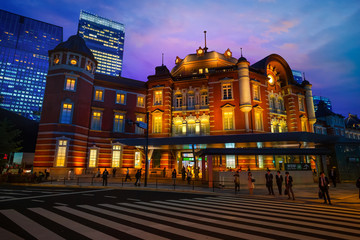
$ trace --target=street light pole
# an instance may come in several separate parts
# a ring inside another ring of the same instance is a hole
[[[147,184],[148,170],[149,165],[148,160],[148,146],[149,130],[149,112],[147,112],[146,115],[146,126],[147,124],[146,131],[146,138],[145,155],[145,176],[144,185],[146,188]]]

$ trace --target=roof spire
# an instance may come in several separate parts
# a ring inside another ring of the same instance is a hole
[[[164,66],[164,53],[162,53],[162,66]]]
[[[306,80],[305,76],[305,72],[303,72],[303,79]]]
[[[241,57],[243,57],[242,52],[242,48],[240,48],[241,52]]]
[[[205,54],[207,52],[208,48],[207,49],[206,39],[206,35],[207,31],[204,31],[205,41],[205,49],[204,47]]]

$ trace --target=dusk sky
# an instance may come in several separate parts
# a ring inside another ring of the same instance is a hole
[[[15,13],[60,26],[64,28],[64,40],[76,33],[79,16],[81,9],[125,24],[125,45],[122,76],[139,80],[146,81],[148,75],[154,74],[155,67],[161,64],[161,54],[165,53],[164,62],[170,71],[174,67],[176,55],[183,59],[187,54],[194,53],[199,46],[204,46],[203,30],[207,31],[207,44],[210,51],[214,50],[222,53],[229,47],[235,58],[240,57],[240,47],[243,47],[243,54],[252,64],[273,53],[281,55],[289,64],[291,68],[305,72],[306,78],[313,84],[313,94],[329,97],[333,105],[333,111],[346,117],[348,113],[360,114],[360,0],[331,1],[327,0],[316,1],[312,0],[230,0],[223,1],[203,0],[81,0],[3,0],[0,4],[0,8]]]

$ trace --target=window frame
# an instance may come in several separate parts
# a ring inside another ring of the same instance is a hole
[[[60,138],[56,138],[56,147],[54,159],[54,163],[53,166],[57,168],[66,167],[67,167],[67,162],[69,151],[69,147],[70,139],[65,137],[58,137]],[[60,160],[58,160],[60,152],[60,147],[63,148],[65,148],[65,152],[64,156],[63,165],[59,166],[58,161]],[[59,144],[63,141],[66,141],[66,145],[61,145]]]
[[[126,99],[127,95],[126,92],[118,91],[116,91],[115,98],[115,103],[118,104],[122,105],[126,105]],[[117,100],[118,100],[118,95],[124,95],[124,100],[122,104],[121,100],[121,96],[120,98],[119,101],[120,99],[119,103]]]
[[[116,112],[114,113],[113,122],[113,132],[119,133],[123,133],[124,132],[125,124],[125,113]],[[115,128],[116,126],[116,116],[122,116],[122,119],[119,120],[122,120],[121,127],[121,129]]]
[[[221,84],[222,98],[222,100],[232,100],[234,99],[233,92],[233,86],[232,82],[225,82]],[[225,89],[226,91],[226,99],[225,96]],[[224,88],[226,87],[224,86],[230,86],[228,87]],[[230,98],[229,96],[230,94]]]
[[[90,129],[93,130],[97,131],[101,131],[102,123],[103,111],[101,110],[94,109],[93,111],[92,109],[91,116],[91,124]],[[94,113],[96,112],[100,113],[99,125],[99,129],[94,129]]]
[[[74,109],[74,103],[69,99],[64,100],[66,101],[61,102],[61,109],[60,114],[59,123],[64,124],[72,124],[72,121]],[[64,104],[72,105],[71,106],[71,110],[69,116],[69,122],[65,122],[63,119],[64,115]]]
[[[154,94],[152,95],[154,95],[153,104],[155,106],[162,106],[163,104],[163,90],[154,90]],[[162,93],[158,95],[160,95],[159,97],[157,94],[157,93]]]
[[[145,108],[145,96],[143,95],[137,95],[137,99],[136,106],[138,107]],[[141,105],[139,102],[139,98],[142,98],[143,99]]]
[[[106,89],[102,88],[96,87],[94,90],[94,101],[103,102],[104,102],[105,90]],[[97,91],[101,91],[102,92],[101,99],[97,99]]]
[[[112,146],[112,153],[111,164],[112,168],[120,168],[121,166],[122,154],[123,150],[121,145],[118,143],[114,143]],[[116,158],[114,162],[114,157],[115,157],[114,154],[115,152],[119,152],[118,158],[119,156],[118,163],[118,165],[116,165],[117,161]]]
[[[65,77],[64,86],[64,90],[67,91],[76,92],[77,82],[77,77],[67,76]],[[74,80],[74,84],[73,89],[69,88],[71,89],[67,88],[68,79],[69,80]]]
[[[89,149],[89,155],[88,164],[88,168],[97,168],[98,166],[98,160],[99,152],[99,148],[95,146],[91,147]],[[96,150],[95,162],[94,166],[92,166],[90,165],[91,157],[91,152],[92,150]]]

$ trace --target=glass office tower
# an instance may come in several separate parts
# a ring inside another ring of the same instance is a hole
[[[33,120],[39,121],[46,82],[46,76],[48,69],[48,50],[51,50],[63,40],[63,28],[58,26],[36,20],[15,14],[0,9],[0,107],[14,112]]]
[[[303,80],[302,72],[296,70],[292,70],[293,76],[295,81],[300,84],[304,81]]]
[[[78,33],[82,36],[86,43],[93,53],[95,58],[98,62],[96,72],[113,76],[121,76],[123,58],[125,30],[123,24],[92,14],[85,11],[81,10],[78,29]]]
[[[326,105],[329,110],[332,110],[332,105],[330,99],[326,97],[318,96],[313,96],[313,99],[315,111],[317,111],[319,102],[321,101],[325,102]]]

